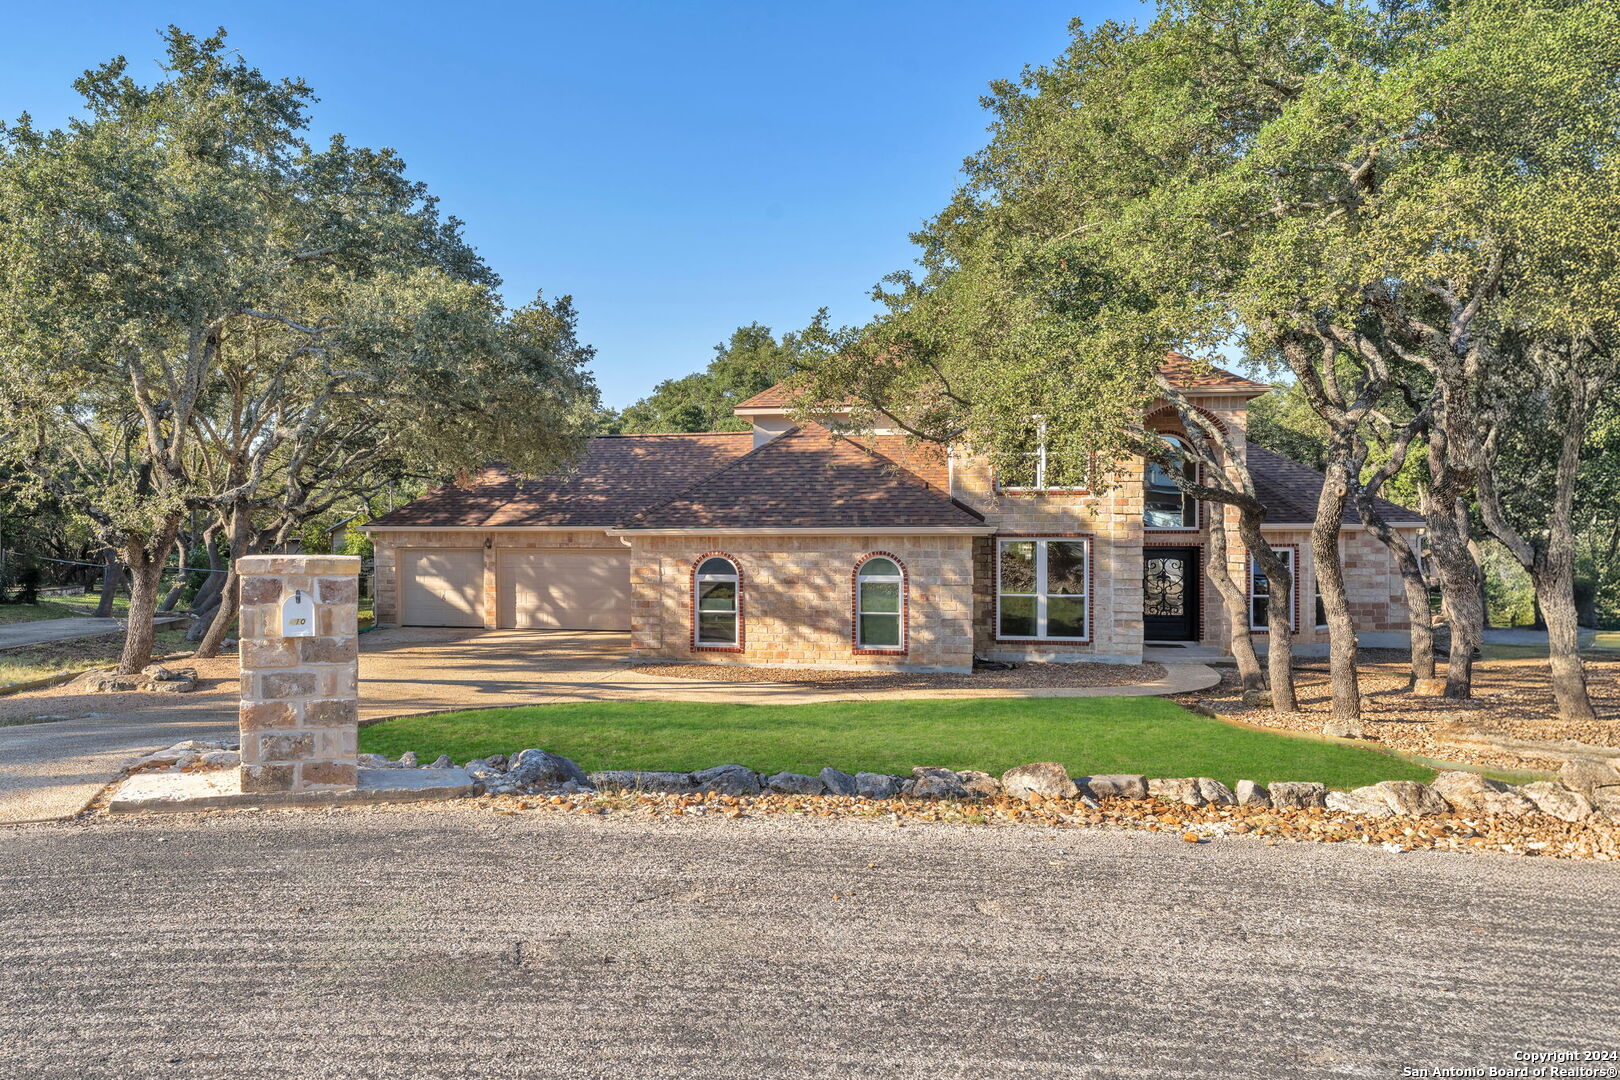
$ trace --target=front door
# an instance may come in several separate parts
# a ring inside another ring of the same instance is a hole
[[[1198,549],[1194,547],[1146,547],[1144,551],[1144,638],[1148,641],[1197,641],[1199,627],[1199,570]]]

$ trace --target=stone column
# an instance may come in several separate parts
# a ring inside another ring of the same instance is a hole
[[[241,557],[236,563],[240,584],[240,683],[241,790],[251,793],[354,789],[357,776],[357,620],[359,557],[323,555],[268,555]],[[300,590],[315,603],[315,636],[282,637],[282,600]]]

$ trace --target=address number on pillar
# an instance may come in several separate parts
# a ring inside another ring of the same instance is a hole
[[[281,605],[281,633],[283,637],[316,636],[315,608],[308,595],[296,589],[291,595],[284,598]]]

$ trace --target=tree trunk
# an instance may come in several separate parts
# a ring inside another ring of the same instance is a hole
[[[1346,592],[1339,543],[1346,501],[1349,495],[1352,478],[1359,470],[1355,454],[1344,439],[1335,437],[1329,448],[1329,458],[1312,531],[1311,544],[1317,587],[1321,595],[1329,633],[1332,720],[1325,728],[1327,734],[1359,738],[1365,736],[1361,715],[1356,632]]]
[[[171,612],[183,593],[187,578],[186,568],[189,555],[189,546],[185,533],[176,540],[176,560],[178,567],[176,579],[159,604],[158,610],[165,613]]]
[[[126,543],[125,552],[130,568],[130,602],[125,642],[118,669],[119,674],[136,674],[150,663],[155,639],[155,617],[159,586],[163,569],[173,545],[178,526],[178,521],[165,524],[164,529],[147,544],[136,541]]]
[[[1244,691],[1264,689],[1264,677],[1250,632],[1248,602],[1245,592],[1232,579],[1229,568],[1228,539],[1225,521],[1226,506],[1216,503],[1206,503],[1206,510],[1211,520],[1209,535],[1209,556],[1206,571],[1222,601],[1229,628],[1231,649]]]
[[[248,508],[239,506],[232,510],[230,545],[231,556],[228,571],[223,577],[218,603],[206,632],[201,639],[195,654],[199,658],[212,658],[217,656],[231,624],[236,617],[238,609],[238,577],[236,568],[240,557],[249,553],[252,527],[251,515]]]
[[[1378,510],[1371,496],[1357,488],[1357,505],[1361,517],[1390,554],[1401,576],[1404,598],[1408,614],[1413,687],[1435,678],[1434,626],[1427,586],[1416,551],[1405,535],[1391,527]]]
[[[1280,712],[1297,712],[1297,700],[1293,678],[1290,616],[1289,605],[1268,602],[1268,641],[1267,668],[1270,679],[1274,710]],[[1258,513],[1240,507],[1240,535],[1250,555],[1256,560],[1268,579],[1272,595],[1288,595],[1293,586],[1293,575],[1262,535],[1260,529],[1262,516]]]
[[[1587,688],[1583,664],[1579,655],[1577,611],[1574,596],[1572,558],[1547,558],[1531,575],[1547,626],[1552,687],[1560,719],[1580,721],[1597,719]]]
[[[117,561],[117,550],[109,545],[102,552],[103,568],[97,607],[95,613],[96,618],[108,618],[112,616],[114,602],[118,589],[124,578],[123,572]]]
[[[1435,449],[1430,445],[1430,469],[1434,482],[1423,491],[1422,510],[1427,523],[1430,549],[1441,584],[1444,607],[1450,631],[1450,639],[1445,696],[1451,699],[1471,698],[1472,668],[1474,654],[1483,641],[1484,611],[1481,596],[1478,567],[1468,548],[1467,512],[1456,497],[1454,484],[1440,480],[1453,472],[1443,461],[1438,461]]]
[[[199,641],[211,624],[211,619],[220,598],[226,575],[224,561],[220,553],[219,526],[214,524],[205,533],[205,550],[208,556],[210,571],[194,596],[189,609],[194,619],[186,634],[186,640],[193,642]]]

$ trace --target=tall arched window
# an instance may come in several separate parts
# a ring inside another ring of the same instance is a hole
[[[1198,527],[1198,505],[1196,500],[1181,493],[1172,477],[1159,464],[1149,461],[1146,468],[1143,510],[1144,526],[1149,529],[1178,529]],[[1164,435],[1163,439],[1182,457],[1181,473],[1186,480],[1197,481],[1197,464],[1187,458],[1182,439],[1173,435]]]
[[[900,652],[905,650],[905,584],[903,570],[895,560],[886,556],[876,555],[866,559],[857,569],[855,587],[855,646],[861,650]]]
[[[694,575],[694,644],[699,647],[736,648],[740,643],[740,576],[735,564],[727,558],[716,556],[704,559]]]

